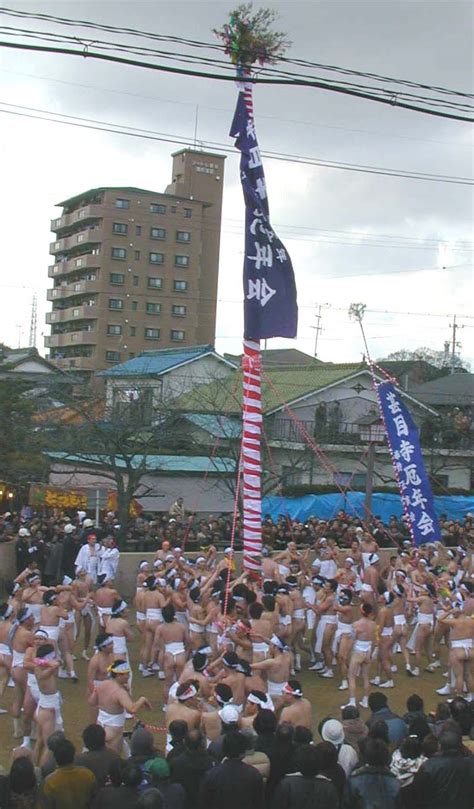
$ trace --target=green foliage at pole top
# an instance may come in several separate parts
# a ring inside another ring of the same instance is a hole
[[[224,43],[225,54],[229,55],[233,64],[248,67],[257,63],[261,66],[274,63],[282,57],[291,44],[285,33],[272,30],[272,25],[278,16],[276,12],[267,8],[261,8],[252,14],[252,3],[238,5],[231,13],[229,20],[221,29],[213,29],[213,33]]]

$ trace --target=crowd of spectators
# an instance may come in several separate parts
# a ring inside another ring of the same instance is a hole
[[[240,721],[222,722],[221,736],[208,749],[200,729],[189,729],[182,719],[170,724],[171,750],[164,754],[164,737],[138,724],[130,738],[130,756],[125,760],[105,746],[105,732],[99,725],[88,725],[82,735],[84,749],[80,754],[60,730],[48,738],[50,757],[41,769],[33,766],[29,748],[16,748],[9,773],[0,774],[0,809],[133,809],[268,809],[428,809],[472,809],[474,794],[474,712],[470,703],[459,697],[448,703],[440,703],[434,713],[426,714],[422,698],[415,693],[407,699],[407,712],[399,717],[390,710],[385,693],[375,692],[369,696],[370,718],[363,723],[356,705],[343,707],[340,718],[326,717],[318,725],[318,740],[309,729],[280,722],[272,711],[260,709],[251,727],[240,729]]]
[[[116,515],[112,512],[102,514],[99,526],[84,511],[73,514],[58,512],[49,514],[36,512],[27,507],[19,513],[7,513],[0,515],[0,542],[15,542],[18,573],[32,564],[41,571],[46,583],[57,581],[61,572],[74,577],[74,562],[81,547],[90,533],[94,533],[100,543],[110,539],[117,542],[123,551],[154,551],[161,547],[164,540],[189,552],[203,551],[214,545],[220,551],[232,542],[232,519],[230,515],[209,514],[205,517],[185,510],[182,498],[178,498],[166,514],[143,514],[131,520],[123,538]],[[340,512],[331,519],[311,517],[304,523],[282,515],[274,522],[268,514],[264,516],[262,524],[263,541],[269,550],[281,551],[286,549],[289,542],[294,541],[301,548],[314,547],[323,536],[332,544],[342,548],[350,548],[353,541],[360,537],[361,529],[369,532],[381,548],[388,547],[402,548],[404,542],[411,538],[405,519],[392,515],[387,524],[375,515],[367,527],[360,518]],[[442,542],[448,547],[469,547],[474,541],[474,520],[472,514],[467,514],[464,520],[451,520],[445,515],[440,516]],[[238,517],[234,539],[234,549],[242,549],[242,520]]]

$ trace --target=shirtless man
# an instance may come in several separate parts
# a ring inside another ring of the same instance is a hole
[[[9,644],[10,634],[12,629],[14,614],[13,607],[7,602],[0,604],[0,699],[2,699],[10,677],[12,660],[12,652]],[[8,713],[5,709],[0,708],[0,714]]]
[[[283,584],[278,587],[276,595],[276,603],[278,607],[279,613],[278,635],[289,645],[291,643],[292,627],[292,622],[293,604],[289,592],[290,588],[285,584]]]
[[[363,533],[360,543],[360,548],[362,556],[362,561],[364,569],[375,563],[369,558],[373,555],[378,555],[379,547],[375,539],[367,533]]]
[[[121,597],[118,592],[113,586],[111,581],[107,579],[106,574],[100,574],[97,579],[98,588],[94,595],[94,601],[97,609],[99,626],[103,631],[105,628],[107,619],[111,614],[113,603]]]
[[[48,738],[54,731],[63,729],[63,723],[61,715],[61,696],[58,690],[58,680],[57,675],[60,664],[56,654],[56,648],[50,643],[45,643],[36,649],[36,657],[33,662],[34,666],[33,672],[38,685],[38,705],[36,713],[37,731],[37,738],[34,753],[34,760],[38,766],[43,765],[48,758],[49,752],[47,745]]]
[[[271,658],[252,665],[252,670],[260,672],[265,672],[268,678],[267,683],[268,693],[277,709],[283,705],[283,691],[285,683],[290,679],[290,674],[292,666],[292,656],[282,640],[274,634],[271,639]]]
[[[165,605],[166,601],[164,594],[157,589],[157,584],[164,580],[155,580],[155,576],[149,576],[144,583],[145,590],[144,601],[146,619],[145,636],[145,642],[143,658],[144,668],[142,672],[143,677],[153,676],[153,665],[155,661],[152,654],[153,643],[157,627],[162,623],[162,609]]]
[[[269,638],[273,633],[275,623],[264,617],[264,605],[256,601],[249,606],[249,616],[251,628],[250,637],[252,645],[252,662],[259,662],[266,659],[270,654],[270,649],[269,644],[262,638]]]
[[[363,603],[369,603],[375,610],[376,604],[376,595],[380,580],[380,562],[378,554],[374,552],[372,553],[362,553],[365,560],[365,564],[363,574],[363,580],[360,592],[360,598]],[[375,541],[371,541],[376,545]]]
[[[111,617],[107,620],[106,631],[113,636],[113,652],[114,658],[128,661],[129,657],[127,645],[127,641],[132,642],[133,638],[133,634],[128,621],[128,606],[126,602],[121,599],[117,599],[112,606]]]
[[[67,613],[67,617],[60,619],[59,625],[60,629],[59,636],[59,647],[65,668],[60,669],[59,677],[63,679],[68,677],[76,681],[78,679],[74,669],[73,655],[75,638],[76,624],[76,610],[79,611],[86,605],[86,599],[78,600],[74,594],[71,586],[73,581],[66,575],[63,580],[64,589],[58,594],[57,604]]]
[[[268,550],[263,549],[262,554],[262,570],[263,580],[281,582],[282,578],[279,571],[279,567],[277,561],[270,556]]]
[[[176,701],[169,704],[166,711],[166,726],[169,729],[171,723],[176,720],[181,720],[186,722],[188,728],[188,732],[199,729],[201,721],[201,713],[198,695],[198,683],[192,680],[180,684],[176,693]],[[167,737],[166,750],[168,753],[171,748],[171,737],[168,730]]]
[[[392,664],[391,651],[393,644],[394,618],[393,609],[393,605],[395,598],[394,594],[388,591],[386,591],[378,596],[379,610],[377,617],[377,628],[379,640],[378,647],[379,652],[378,659],[379,673],[369,682],[381,688],[394,688],[394,683],[392,677]]]
[[[302,726],[312,730],[313,722],[311,701],[303,697],[303,693],[299,681],[292,679],[284,684],[283,693],[283,702],[284,706],[280,714],[279,722],[289,724],[295,727]]]
[[[25,583],[25,588],[22,595],[22,601],[25,606],[29,606],[34,616],[36,626],[40,624],[41,609],[43,605],[43,595],[47,588],[41,585],[41,578],[39,572],[35,570],[31,572],[28,567],[21,575],[17,577],[16,581],[20,583]]]
[[[293,575],[287,578],[287,582],[290,586],[290,596],[293,608],[292,615],[292,622],[291,643],[294,656],[294,664],[296,672],[301,670],[301,651],[304,651],[310,655],[312,650],[309,645],[304,643],[304,637],[306,625],[306,606],[302,591],[304,580],[304,575]]]
[[[337,657],[342,677],[342,681],[337,690],[348,690],[348,668],[350,655],[354,641],[353,620],[352,591],[347,588],[343,588],[339,594],[335,608],[337,619],[337,626],[334,638],[334,651]]]
[[[195,652],[185,665],[179,679],[179,685],[191,679],[199,683],[199,693],[202,698],[208,700],[212,693],[213,687],[207,671],[209,660],[208,656],[211,652],[211,647],[201,647],[201,650]]]
[[[14,730],[14,738],[20,738],[22,735],[21,722],[21,710],[23,705],[27,684],[27,673],[24,667],[24,659],[26,650],[33,642],[33,628],[35,624],[34,616],[31,612],[29,607],[23,607],[18,613],[10,635],[12,652],[12,663],[11,674],[15,684],[14,698],[11,708],[11,713],[13,718]]]
[[[474,632],[474,619],[472,615],[462,612],[455,606],[439,617],[439,621],[450,628],[450,648],[449,659],[453,674],[455,691],[458,696],[464,696],[463,689],[466,684],[468,697],[472,697],[473,687]]]
[[[50,641],[57,647],[59,639],[60,625],[60,620],[68,617],[68,613],[58,604],[58,593],[53,589],[48,589],[43,595],[43,604],[40,615],[40,628],[46,632]]]
[[[428,584],[423,587],[425,591],[421,596],[408,598],[407,601],[418,605],[419,612],[414,635],[414,645],[416,666],[408,672],[411,676],[419,676],[421,663],[421,653],[424,651],[426,657],[429,665],[432,661],[431,650],[432,635],[434,623],[434,604],[433,600],[436,594],[433,585]],[[411,647],[410,641],[408,646]]]
[[[76,577],[71,586],[73,595],[77,601],[83,605],[76,613],[76,637],[79,637],[82,623],[84,626],[84,634],[83,649],[81,656],[84,660],[89,661],[88,651],[90,644],[92,631],[95,621],[92,605],[94,603],[93,594],[93,583],[91,578],[84,569],[80,568],[76,571]]]
[[[123,747],[123,730],[127,714],[136,715],[144,706],[149,710],[153,709],[150,703],[143,695],[133,702],[128,690],[128,682],[130,675],[130,670],[128,662],[124,660],[114,660],[109,669],[110,679],[98,683],[89,697],[88,701],[90,705],[98,707],[98,714],[97,723],[104,728],[106,737],[106,745],[120,755]]]
[[[240,724],[240,728],[249,727],[253,728],[253,725],[255,718],[261,710],[274,710],[274,705],[270,696],[263,691],[258,689],[253,689],[248,694],[243,716],[241,717]]]
[[[407,622],[405,598],[406,598],[406,591],[404,586],[397,581],[403,578],[396,575],[396,581],[393,585],[392,592],[394,596],[393,609],[394,624],[393,639],[393,649],[395,650],[398,643],[405,661],[405,667],[407,672],[411,669],[407,647],[408,626]]]
[[[232,691],[229,686],[223,683],[218,683],[215,687],[214,692],[208,701],[207,710],[203,711],[201,718],[201,727],[206,737],[209,742],[214,741],[220,736],[222,727],[219,712],[222,708],[233,703],[233,696]]]
[[[218,681],[224,683],[230,687],[233,693],[234,697],[233,705],[242,713],[245,701],[245,676],[240,669],[240,660],[236,653],[232,651],[227,651],[209,666],[208,670],[211,674],[216,667],[221,666],[221,670],[217,677]]]
[[[363,680],[364,694],[362,700],[358,703],[363,707],[368,707],[369,682],[369,674],[372,652],[374,648],[376,637],[376,628],[374,620],[374,612],[373,607],[369,604],[363,603],[360,608],[362,617],[353,623],[354,635],[355,639],[350,661],[348,674],[350,699],[348,705],[356,706],[356,677],[360,671]]]
[[[113,650],[113,635],[106,633],[100,633],[96,638],[95,645],[96,651],[88,664],[87,677],[88,696],[90,696],[99,683],[104,681],[108,678],[109,668],[114,659]],[[95,705],[90,707],[92,713],[91,720],[92,724],[97,722],[98,709]]]
[[[186,626],[176,620],[175,615],[175,607],[171,603],[164,606],[162,610],[163,623],[159,624],[156,629],[152,650],[153,659],[158,656],[159,649],[163,651],[163,668],[165,676],[163,691],[163,698],[166,706],[168,700],[169,690],[174,680],[178,681],[186,662],[186,648],[189,642],[188,631]]]
[[[189,592],[187,600],[189,639],[190,650],[197,650],[203,643],[208,619],[208,615],[202,603],[201,591],[198,586],[193,586]]]
[[[26,649],[23,664],[27,674],[27,686],[23,703],[23,738],[22,747],[30,747],[33,722],[36,712],[40,694],[37,680],[34,672],[35,666],[35,660],[39,647],[50,643],[46,632],[38,628],[34,633],[33,638],[33,644]]]
[[[337,581],[333,579],[326,581],[323,586],[324,597],[313,608],[316,613],[319,617],[319,621],[316,634],[315,654],[323,654],[325,666],[323,670],[319,672],[320,676],[326,678],[333,678],[334,674],[332,666],[333,652],[333,641],[335,634],[337,625],[336,602]]]

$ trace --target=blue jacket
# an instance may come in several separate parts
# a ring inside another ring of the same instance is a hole
[[[408,734],[408,728],[405,722],[398,716],[392,713],[392,711],[387,707],[373,713],[367,722],[367,726],[370,728],[376,721],[381,720],[385,721],[388,727],[389,741],[392,744],[398,745]]]
[[[399,797],[400,787],[398,781],[388,768],[382,768],[365,765],[352,773],[347,783],[347,789],[346,806],[351,809],[397,809],[399,805]]]

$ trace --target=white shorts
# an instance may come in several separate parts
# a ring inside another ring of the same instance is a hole
[[[267,681],[268,693],[271,696],[281,696],[283,693],[283,689],[286,682],[274,682],[269,680]]]
[[[188,626],[189,626],[189,631],[198,634],[203,634],[205,630],[203,626],[195,623],[194,622],[190,622]]]
[[[25,653],[21,653],[14,650],[13,649],[12,662],[12,668],[19,667],[19,668],[23,668],[23,663],[25,655]]]
[[[111,714],[101,709],[99,709],[97,720],[97,724],[101,725],[103,728],[108,727],[123,728],[125,721],[125,713],[124,711],[118,714]]]
[[[55,724],[57,729],[62,728],[63,726],[63,722],[61,714],[61,705],[62,701],[61,694],[58,692],[48,695],[39,692],[39,698],[37,703],[36,716],[37,716],[40,709],[51,709],[55,711]]]
[[[59,638],[59,633],[60,627],[59,625],[55,626],[50,626],[40,625],[40,629],[45,632],[48,636],[49,640],[57,642]]]
[[[180,655],[186,653],[186,651],[183,642],[171,642],[166,644],[165,645],[165,652],[171,655],[175,658]]]

